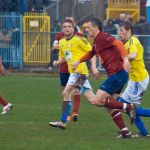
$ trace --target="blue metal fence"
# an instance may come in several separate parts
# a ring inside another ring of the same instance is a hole
[[[22,16],[19,14],[12,12],[10,13],[6,13],[0,14],[0,55],[2,59],[3,65],[4,63],[5,68],[13,68],[22,69],[23,67],[22,62]]]

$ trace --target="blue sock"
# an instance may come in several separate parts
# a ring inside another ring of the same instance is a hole
[[[137,107],[139,108],[136,108],[136,114],[139,116],[150,117],[150,109],[146,109],[141,107]]]
[[[139,116],[136,116],[135,123],[136,126],[139,130],[141,135],[146,136],[148,134],[149,134],[146,128],[147,127],[145,127],[143,122]]]
[[[68,101],[66,106],[66,103],[65,106],[65,111],[62,113],[61,120],[62,123],[66,123],[67,122],[67,118],[68,116],[72,105],[72,101]],[[65,103],[65,102],[64,101],[64,103]]]
[[[123,97],[119,97],[118,96],[117,101],[124,103],[128,103],[127,104],[129,103],[122,98]]]

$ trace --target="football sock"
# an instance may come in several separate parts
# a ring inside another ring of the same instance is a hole
[[[136,115],[139,116],[150,117],[150,109],[146,109],[142,107],[138,107],[137,109],[136,107]]]
[[[0,103],[4,106],[5,106],[9,103],[5,100],[4,99],[1,95],[0,98]]]
[[[62,123],[66,123],[67,122],[67,118],[70,111],[72,105],[72,101],[63,101],[62,106],[62,112],[61,121]]]
[[[135,123],[136,127],[139,129],[140,133],[140,134],[145,136],[149,134],[146,128],[147,127],[145,127],[143,122],[139,116],[136,116]]]
[[[115,99],[111,98],[107,98],[105,102],[104,107],[110,108],[113,109],[119,109],[123,110],[121,109],[128,111],[130,111],[132,108],[132,104],[123,103],[118,101]]]
[[[121,114],[120,110],[114,110],[114,111],[111,115],[114,122],[117,126],[118,127],[122,130],[122,129],[126,128],[125,124],[123,120],[122,114]]]
[[[73,106],[73,114],[78,114],[78,112],[80,104],[80,96],[79,95],[75,95],[74,97]]]

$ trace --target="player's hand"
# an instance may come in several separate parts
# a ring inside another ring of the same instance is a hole
[[[0,73],[1,75],[5,75],[6,71],[3,65],[1,63],[0,66]]]
[[[125,71],[129,72],[131,68],[130,64],[127,58],[124,58],[124,62],[123,66]]]
[[[98,79],[99,79],[100,75],[100,73],[97,68],[93,68],[95,69],[92,69],[92,72],[95,78]]]
[[[78,60],[76,61],[75,61],[71,64],[72,70],[75,70],[79,64],[81,62]]]
[[[53,66],[57,66],[59,63],[60,62],[56,60],[54,61],[53,62]]]

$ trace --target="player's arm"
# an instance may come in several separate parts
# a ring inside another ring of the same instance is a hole
[[[66,61],[62,48],[61,40],[60,39],[59,46],[59,59],[54,61],[53,64],[55,66],[62,64],[65,62],[66,62]]]
[[[2,60],[0,56],[0,74],[3,75],[5,74],[5,69],[2,63]]]
[[[128,55],[127,56],[128,60],[131,61],[135,59],[136,59],[137,55],[137,50],[138,52],[136,45],[133,44],[135,43],[131,44],[128,51],[129,51]]]
[[[97,80],[100,76],[100,73],[97,68],[96,61],[96,56],[93,56],[90,61],[91,63],[91,69],[93,74],[96,78]]]
[[[53,52],[54,51],[59,50],[59,41],[58,40],[54,40],[52,47]]]
[[[129,63],[128,56],[127,52],[123,43],[119,40],[114,40],[113,42],[113,46],[116,46],[121,55],[124,62],[124,69],[128,72],[129,72],[131,67]]]
[[[53,62],[53,66],[56,66],[61,64],[65,62],[66,62],[65,58],[60,58],[59,56],[59,59],[54,61]]]
[[[120,40],[114,40],[113,45],[114,46],[116,46],[120,53],[122,57],[123,58],[128,56],[126,55],[128,55],[124,45]]]

